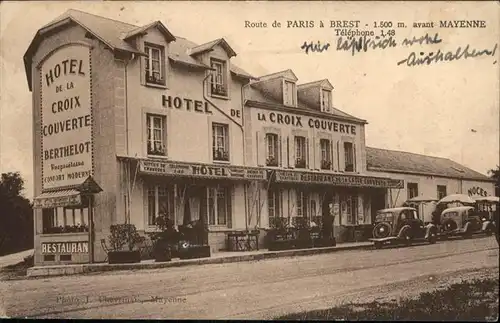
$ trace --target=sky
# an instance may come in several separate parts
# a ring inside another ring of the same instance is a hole
[[[231,61],[256,77],[292,68],[301,84],[327,78],[333,84],[333,103],[336,108],[367,121],[366,130],[366,146],[418,153],[451,159],[484,174],[499,164],[499,90],[500,86],[499,49],[492,55],[417,66],[397,65],[414,51],[418,57],[422,53],[455,51],[468,45],[471,50],[493,50],[500,37],[500,6],[497,1],[485,2],[224,2],[161,2],[35,1],[3,1],[0,5],[0,172],[19,171],[25,180],[25,197],[32,198],[33,192],[32,115],[31,93],[28,88],[23,61],[23,55],[38,29],[69,9],[76,9],[137,25],[144,25],[156,20],[161,20],[173,34],[201,44],[223,36],[237,54]],[[393,29],[396,46],[356,53],[336,49],[339,36],[330,25],[330,20],[360,20],[359,30],[381,33],[381,28],[374,28],[374,23],[393,26],[382,30],[388,34]],[[439,20],[484,20],[486,28],[439,28]],[[400,43],[406,38],[421,37],[427,34],[432,37],[437,33],[441,42],[433,44],[416,44],[407,48]],[[330,45],[326,51],[305,53],[301,46],[306,40]],[[293,21],[292,26],[299,26],[298,20],[316,22],[313,28],[287,28],[287,21]],[[434,22],[433,28],[414,28],[413,23]],[[245,20],[257,24],[267,23],[267,27],[245,28]],[[281,28],[272,28],[274,20],[281,22]],[[398,22],[403,22],[407,28],[398,27]],[[319,20],[325,24],[324,28],[319,27]]]

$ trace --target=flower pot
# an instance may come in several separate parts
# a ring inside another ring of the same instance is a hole
[[[294,243],[295,250],[296,249],[305,249],[313,247],[312,240],[308,239],[297,239]]]
[[[166,246],[162,247],[158,246],[160,247],[156,247],[154,251],[154,256],[155,262],[164,262],[171,261],[172,257],[172,255],[170,247]]]
[[[312,243],[313,245],[313,247],[332,247],[336,246],[336,239],[334,238],[315,238]]]
[[[209,257],[211,256],[210,247],[209,245],[186,245],[188,246],[179,248],[179,258],[182,259],[189,259],[204,258]]]
[[[268,249],[270,251],[274,251],[287,250],[294,249],[296,246],[296,240],[292,240],[286,239],[288,240],[278,240],[270,241]]]
[[[109,251],[108,254],[108,263],[111,264],[132,263],[139,263],[141,259],[139,250],[134,250],[132,251]]]

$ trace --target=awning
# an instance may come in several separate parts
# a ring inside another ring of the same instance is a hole
[[[280,183],[294,183],[317,184],[331,185],[335,186],[356,187],[390,188],[399,188],[404,187],[403,181],[389,178],[358,175],[354,175],[321,173],[297,171],[287,171],[277,170],[275,173],[275,182]]]
[[[139,160],[139,172],[143,174],[152,175],[157,175],[181,177],[207,179],[248,180],[265,181],[267,178],[267,174],[266,169],[262,168],[239,166],[230,165],[210,164],[193,163],[155,160]]]
[[[80,192],[75,189],[68,190],[63,190],[51,192],[46,192],[41,194],[34,199],[33,208],[50,208],[61,207],[78,206],[82,204]]]

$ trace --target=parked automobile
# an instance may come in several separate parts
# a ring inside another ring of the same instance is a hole
[[[391,208],[379,210],[376,215],[375,224],[373,231],[373,238],[369,239],[369,240],[374,242],[375,249],[381,248],[383,244],[400,244],[409,245],[415,241],[426,241],[431,244],[435,243],[437,238],[437,228],[435,225],[431,224],[424,225],[423,221],[418,218],[417,209],[410,207],[401,207],[397,208]]]
[[[495,226],[489,217],[476,211],[474,207],[470,206],[461,206],[459,207],[454,207],[446,209],[441,213],[440,222],[440,227],[439,236],[445,238],[449,236],[460,236],[469,237],[475,234],[481,233],[489,235],[493,234],[495,231]]]

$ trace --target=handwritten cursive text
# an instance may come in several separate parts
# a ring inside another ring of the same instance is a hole
[[[392,36],[388,38],[382,38],[378,36],[372,38],[365,36],[357,38],[348,37],[345,41],[341,36],[337,42],[337,50],[351,51],[353,57],[357,52],[366,52],[370,49],[385,49],[389,47],[397,47],[396,41],[395,41]]]
[[[435,34],[433,38],[431,38],[426,32],[426,35],[418,38],[414,36],[413,37],[412,39],[405,38],[402,42],[403,47],[404,46],[411,46],[415,44],[425,45],[430,44],[434,44],[441,43],[442,39],[440,38],[438,33]]]
[[[320,41],[317,41],[317,43],[312,43],[314,42],[307,43],[305,40],[303,44],[300,48],[304,50],[307,55],[310,52],[308,51],[315,52],[322,52],[328,50],[330,43],[323,44],[322,45]]]
[[[398,66],[406,63],[407,66],[411,67],[421,65],[429,65],[434,63],[445,62],[449,62],[463,59],[474,58],[482,56],[490,56],[494,57],[498,46],[496,43],[492,50],[486,49],[478,50],[469,48],[471,47],[468,44],[465,48],[459,47],[454,51],[448,51],[444,52],[439,49],[438,51],[426,53],[420,52],[418,56],[415,52],[410,53],[408,57],[402,60],[397,63]],[[496,59],[493,64],[497,63]]]

